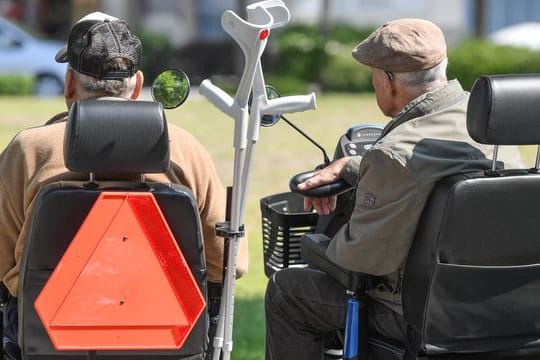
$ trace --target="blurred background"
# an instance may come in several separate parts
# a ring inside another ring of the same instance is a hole
[[[350,55],[351,48],[377,26],[388,20],[403,17],[420,17],[434,21],[444,30],[450,49],[449,76],[459,78],[468,88],[479,74],[485,74],[540,71],[540,11],[540,0],[287,0],[293,22],[287,28],[275,30],[264,56],[263,62],[267,79],[279,82],[283,92],[296,92],[311,88],[323,91],[371,91],[369,70],[360,70]],[[180,67],[189,75],[194,85],[209,77],[222,86],[235,86],[243,65],[242,54],[225,32],[221,30],[220,17],[224,10],[230,9],[243,15],[246,5],[255,1],[243,0],[0,0],[0,93],[22,93],[35,92],[41,95],[53,95],[62,92],[64,65],[55,64],[50,55],[66,40],[71,25],[88,12],[100,10],[126,20],[143,41],[144,55],[143,69],[148,80],[153,79],[157,72],[166,67]],[[22,73],[26,78],[13,78]]]
[[[388,20],[405,17],[417,17],[432,20],[444,30],[449,46],[449,78],[457,78],[468,90],[479,75],[487,74],[540,72],[540,0],[284,0],[291,13],[291,23],[284,28],[273,30],[262,59],[266,82],[276,86],[284,95],[301,94],[311,91],[317,92],[317,110],[290,115],[290,119],[323,146],[331,156],[339,138],[350,126],[360,123],[384,123],[388,121],[380,112],[372,92],[370,70],[352,59],[351,50],[377,26]],[[243,67],[243,57],[237,46],[221,28],[220,17],[228,9],[244,15],[246,5],[255,1],[239,0],[0,0],[0,148],[4,147],[17,132],[28,127],[41,125],[55,114],[66,110],[62,95],[65,65],[54,62],[54,55],[66,41],[71,25],[90,11],[103,11],[126,20],[143,41],[143,69],[148,86],[159,71],[169,67],[179,67],[187,73],[194,88],[188,100],[181,108],[167,111],[167,121],[180,125],[195,135],[213,156],[219,174],[225,185],[232,184],[233,154],[233,121],[197,94],[196,88],[202,79],[208,78],[230,92],[234,91]],[[263,302],[267,280],[263,270],[260,200],[274,194],[288,191],[288,181],[292,175],[312,169],[323,161],[322,153],[282,121],[273,127],[261,129],[248,190],[245,221],[250,246],[250,268],[248,274],[238,281],[236,289],[233,360],[260,360],[264,358],[265,326]],[[536,152],[534,147],[523,147],[524,159],[531,162]]]

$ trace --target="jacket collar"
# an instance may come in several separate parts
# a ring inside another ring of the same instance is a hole
[[[65,111],[54,116],[45,123],[45,125],[48,125],[61,122],[67,121],[67,119],[69,115],[69,111]],[[128,101],[128,99],[126,99],[118,97],[104,96],[106,97],[98,97],[94,99],[101,100],[121,100]]]
[[[381,138],[398,126],[412,119],[430,114],[457,102],[461,101],[467,94],[463,89],[460,83],[456,80],[450,80],[447,85],[440,89],[433,92],[428,92],[421,95],[407,104],[399,113],[395,115],[389,123],[385,127],[380,137]]]
[[[49,125],[60,122],[66,121],[69,114],[69,112],[67,111],[65,111],[54,116],[45,123],[45,125]]]

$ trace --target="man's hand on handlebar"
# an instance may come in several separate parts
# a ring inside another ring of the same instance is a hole
[[[350,157],[343,157],[334,161],[324,168],[316,172],[315,175],[298,185],[298,189],[302,191],[321,186],[326,184],[333,183],[341,179],[345,165],[348,161]],[[309,211],[313,209],[320,215],[327,215],[336,209],[336,203],[337,195],[316,198],[314,197],[304,197],[304,207],[305,211]]]

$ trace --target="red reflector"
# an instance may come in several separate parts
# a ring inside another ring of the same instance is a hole
[[[266,39],[269,35],[269,30],[267,29],[262,30],[259,34],[259,39],[262,40]]]

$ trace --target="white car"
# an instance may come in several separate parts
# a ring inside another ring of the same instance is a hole
[[[525,22],[509,26],[498,30],[487,37],[496,44],[523,47],[536,51],[540,51],[540,22]]]
[[[57,52],[64,44],[57,41],[45,40],[34,37],[13,23],[0,16],[0,73],[19,74],[32,75],[35,79],[35,94],[41,96],[48,96],[59,95],[63,93],[66,64],[60,64],[55,61],[55,56]]]

